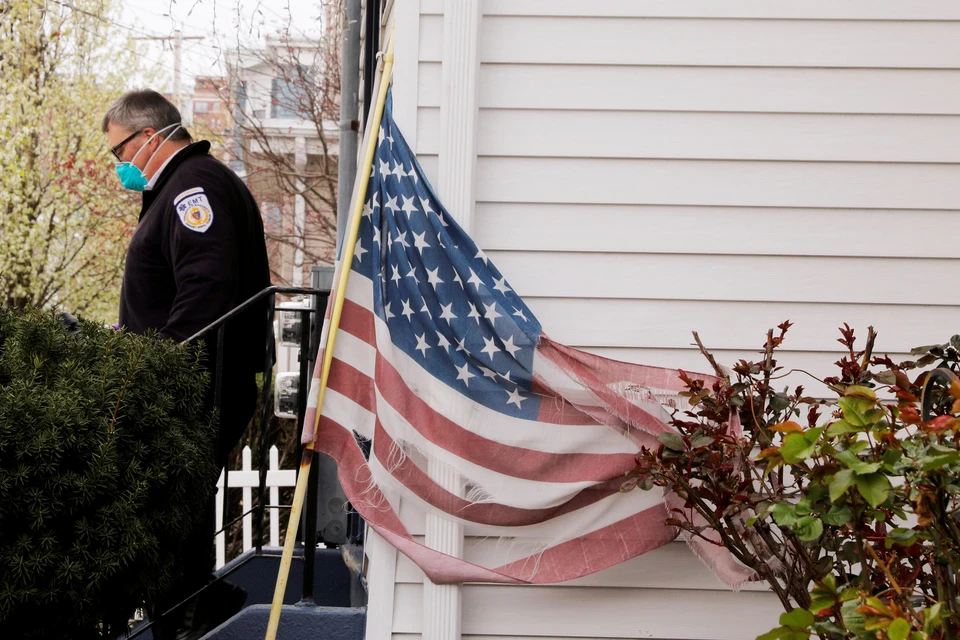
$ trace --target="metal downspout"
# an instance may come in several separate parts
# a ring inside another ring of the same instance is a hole
[[[339,144],[338,192],[337,201],[337,245],[340,245],[349,214],[352,187],[355,181],[358,161],[359,121],[359,102],[361,11],[362,0],[346,0],[342,39]]]

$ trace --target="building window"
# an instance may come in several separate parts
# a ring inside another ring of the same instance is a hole
[[[312,72],[303,66],[298,69],[286,69],[281,77],[272,79],[271,96],[271,117],[281,119],[294,119],[309,120],[311,116],[308,107],[308,92],[314,85]]]
[[[204,114],[208,112],[209,108],[209,103],[204,101],[198,101],[194,103],[194,114]]]

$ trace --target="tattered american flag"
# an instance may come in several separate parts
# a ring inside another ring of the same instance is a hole
[[[341,256],[336,281],[350,274],[315,446],[338,462],[340,480],[353,508],[381,535],[408,556],[436,583],[472,581],[549,583],[571,579],[612,566],[674,539],[676,531],[662,524],[668,514],[660,491],[619,492],[626,472],[633,468],[640,446],[657,447],[656,435],[669,427],[661,402],[683,389],[677,371],[613,361],[558,344],[545,335],[538,320],[491,261],[446,212],[394,121],[389,96],[377,138],[376,153],[353,256]],[[400,500],[463,524],[467,535],[501,538],[493,559],[453,558],[421,545],[401,517]],[[304,441],[313,437],[322,356],[311,389]],[[357,442],[357,435],[372,441],[368,460]]]

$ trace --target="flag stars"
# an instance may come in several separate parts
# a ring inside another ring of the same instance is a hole
[[[515,358],[517,352],[522,348],[515,345],[514,342],[514,337],[510,336],[507,340],[503,341],[503,346],[509,353],[511,357]]]
[[[502,317],[502,315],[496,311],[496,304],[495,302],[489,305],[482,303],[485,309],[484,318],[491,321],[491,325],[495,325],[495,320]]]
[[[414,203],[414,198],[412,197],[401,196],[403,200],[403,203],[401,209],[403,212],[407,213],[409,219],[413,213],[417,213],[420,211]]]
[[[513,316],[520,317],[524,322],[528,321],[524,314],[522,310],[516,308],[512,314]]]
[[[380,242],[380,231],[379,227],[374,227],[373,229],[373,233],[374,233],[372,242],[378,244],[379,246]]]
[[[422,307],[420,310],[421,313],[426,313],[428,317],[432,317],[427,304],[425,300],[424,301]]]
[[[406,239],[406,231],[404,231],[394,238],[393,242],[401,244],[401,246],[408,249],[410,245]]]
[[[485,345],[481,352],[482,353],[488,354],[492,362],[494,355],[502,351],[496,346],[494,338],[487,338],[485,337],[483,338]]]
[[[412,178],[412,181],[415,185],[418,181],[418,176],[416,172],[415,167],[411,167],[411,169],[407,174],[408,177]]]
[[[402,303],[403,308],[401,314],[406,317],[411,322],[411,316],[415,313],[412,309],[408,300],[404,300]]]
[[[424,334],[417,336],[417,344],[416,349],[420,351],[425,359],[426,356],[426,350],[431,348],[427,342]]]
[[[473,303],[469,302],[467,303],[471,310],[467,317],[476,319],[478,325],[479,325],[481,316],[476,307]]]
[[[431,207],[429,199],[418,198],[421,204],[422,209],[425,214],[429,214],[434,213]],[[416,174],[412,172],[414,176]]]
[[[369,217],[373,215],[373,209],[371,201],[368,201],[364,203],[362,214],[365,217]]]
[[[401,279],[401,275],[400,275],[398,265],[391,265],[392,273],[390,280],[396,282]]]
[[[512,392],[508,392],[508,398],[505,404],[515,404],[518,409],[521,408],[521,402],[527,399],[519,393],[519,388],[515,388]]]
[[[475,259],[482,259],[484,263],[484,264],[488,264],[488,258],[484,252],[480,249],[478,247],[478,251],[475,257]]]
[[[469,363],[465,362],[462,367],[454,367],[458,370],[458,374],[457,381],[464,381],[465,386],[469,387],[469,379],[477,376],[469,372]]]
[[[437,332],[438,343],[438,347],[443,348],[445,352],[449,353],[449,348],[451,345],[445,335],[439,332]]]
[[[382,178],[384,179],[392,173],[387,162],[379,161],[379,172]]]
[[[388,198],[388,202],[384,205],[386,209],[390,210],[394,214],[402,209],[397,205],[397,196],[392,196]]]
[[[392,174],[395,175],[398,179],[403,178],[406,174],[404,169],[402,163],[395,163],[394,170],[393,168]]]
[[[480,369],[484,377],[489,378],[493,380],[496,380],[498,374],[492,370],[488,368],[481,366]]]
[[[441,305],[441,313],[440,318],[448,321],[458,318],[452,311],[453,302],[446,305]]]
[[[506,285],[506,281],[504,277],[501,277],[499,280],[494,277],[494,290],[498,291],[504,294],[513,291]]]
[[[392,318],[396,317],[394,313],[391,310],[392,303],[384,306],[385,314],[385,318],[388,320]]]
[[[457,349],[455,349],[459,352],[468,353],[465,343],[466,338],[464,337],[458,341]]]
[[[418,234],[414,232],[414,244],[421,254],[425,248],[431,248],[431,246],[425,239],[426,232]]]
[[[363,254],[367,253],[369,251],[363,247],[361,242],[359,240],[356,242],[354,255],[358,261],[362,262],[362,258]]]
[[[444,282],[438,275],[440,266],[432,270],[427,270],[428,279],[428,283],[435,287],[440,284],[443,284]]]
[[[405,277],[412,277],[416,285],[419,285],[419,280],[416,275],[416,268],[412,266],[409,272],[407,273]]]
[[[468,284],[473,284],[476,288],[477,291],[479,291],[479,288],[483,283],[479,276],[471,269],[470,270],[471,277],[468,280]]]

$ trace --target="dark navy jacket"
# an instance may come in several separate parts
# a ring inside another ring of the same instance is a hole
[[[139,334],[155,328],[162,337],[181,341],[191,336],[270,284],[268,263],[261,215],[253,196],[235,173],[209,154],[210,142],[200,141],[182,149],[167,164],[152,189],[144,192],[139,223],[128,247],[121,295],[119,321],[127,330]],[[251,373],[263,370],[265,351],[267,307],[265,301],[228,323],[225,339],[224,366],[232,373]],[[205,336],[209,363],[215,362],[216,336]]]

